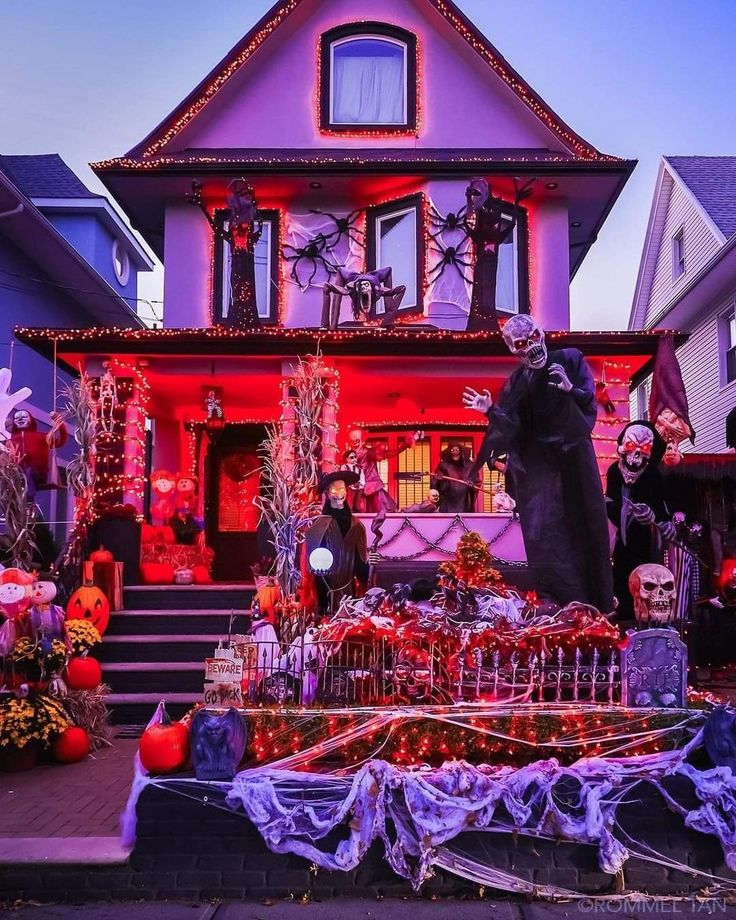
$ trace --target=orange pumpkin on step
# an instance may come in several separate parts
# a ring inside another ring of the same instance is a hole
[[[69,599],[66,608],[66,619],[82,619],[92,623],[98,630],[101,636],[105,633],[109,623],[110,615],[110,604],[104,592],[99,588],[91,584],[86,583],[78,588]]]

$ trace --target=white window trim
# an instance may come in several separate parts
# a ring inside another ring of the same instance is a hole
[[[118,238],[113,240],[112,249],[112,263],[115,276],[119,284],[123,287],[127,285],[130,279],[130,270],[131,272],[130,258],[127,250]],[[122,265],[122,270],[118,266],[118,257]]]
[[[367,32],[348,36],[330,42],[329,79],[329,124],[333,125],[361,127],[361,122],[344,122],[336,120],[334,116],[333,80],[334,76],[334,53],[336,47],[356,41],[370,39],[395,45],[402,49],[403,55],[403,101],[402,120],[394,122],[380,122],[381,126],[392,127],[408,126],[408,47],[406,42],[384,35]]]
[[[736,374],[732,380],[728,380],[728,371],[727,354],[730,348],[736,348],[736,341],[730,346],[730,333],[729,329],[731,317],[736,316],[736,303],[732,303],[728,308],[719,315],[718,320],[717,332],[718,340],[717,344],[719,360],[719,368],[720,388],[723,389],[730,387],[736,383]]]
[[[519,264],[518,241],[518,220],[515,224],[509,241],[512,246],[512,261],[513,297],[514,307],[510,310],[498,306],[496,310],[502,314],[514,316],[519,314]],[[513,214],[502,214],[502,217],[513,221]],[[501,247],[499,245],[499,257]]]
[[[222,302],[219,306],[219,310],[221,319],[226,319],[229,312],[232,293],[230,287],[230,270],[232,250],[228,239],[222,238],[221,243],[221,274],[220,285]],[[263,226],[268,228],[268,244],[266,248],[266,262],[267,294],[266,313],[262,312],[263,308],[259,303],[257,306],[259,319],[265,322],[270,321],[275,293],[271,280],[272,262],[272,246],[275,220],[267,216],[263,221]],[[229,221],[225,219],[222,230],[226,231],[229,227]]]
[[[672,276],[673,282],[678,280],[684,276],[686,271],[686,260],[685,247],[684,226],[681,226],[673,235],[671,239],[671,250]]]
[[[380,226],[383,221],[390,220],[410,214],[414,214],[415,224],[413,263],[416,276],[415,290],[416,295],[413,303],[402,301],[399,311],[416,309],[418,305],[418,299],[422,280],[420,274],[417,270],[417,264],[418,254],[416,250],[416,243],[420,217],[419,209],[415,204],[382,214],[374,217],[375,231],[376,269],[385,267],[381,246],[382,242],[380,232]],[[385,306],[382,298],[376,306],[376,312],[380,314],[385,312]],[[397,279],[392,276],[392,284],[397,285]],[[393,272],[395,266],[391,266]]]

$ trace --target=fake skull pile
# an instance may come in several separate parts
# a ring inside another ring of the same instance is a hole
[[[666,567],[658,564],[646,563],[634,569],[629,578],[629,588],[634,604],[635,615],[637,622],[655,626],[664,625],[673,621],[675,617],[676,589],[674,576]]]

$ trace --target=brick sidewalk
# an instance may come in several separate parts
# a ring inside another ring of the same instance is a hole
[[[42,765],[23,773],[0,773],[0,838],[118,837],[119,833],[119,815],[125,805],[133,773],[133,760],[138,743],[137,739],[114,739],[111,747],[102,749],[79,763],[66,765],[56,764]]]

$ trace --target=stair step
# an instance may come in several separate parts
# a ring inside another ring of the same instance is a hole
[[[135,726],[145,726],[152,716],[158,703],[164,698],[167,711],[172,718],[179,719],[198,702],[202,702],[202,693],[178,693],[166,694],[150,692],[148,693],[111,693],[105,698],[111,712],[111,722],[116,725]]]
[[[250,613],[213,608],[204,610],[124,610],[113,613],[105,637],[120,636],[128,633],[139,634],[169,634],[176,635],[192,633],[201,635],[210,634],[218,638],[225,635],[231,627],[236,632],[245,632],[250,624]]]
[[[204,661],[170,662],[110,662],[103,666],[104,681],[111,687],[113,694],[129,694],[152,693],[160,694],[167,698],[178,693],[201,693],[204,681]]]
[[[227,609],[246,610],[251,604],[255,591],[255,585],[246,583],[241,585],[219,585],[185,586],[174,585],[158,586],[131,586],[124,589],[124,605],[126,610],[148,609],[163,610],[187,608],[188,610],[211,609],[215,607],[222,610]]]
[[[184,662],[203,661],[205,657],[212,657],[220,636],[212,634],[177,634],[155,634],[105,635],[103,642],[95,651],[95,656],[103,663],[148,662],[157,662],[163,660],[171,662]]]

